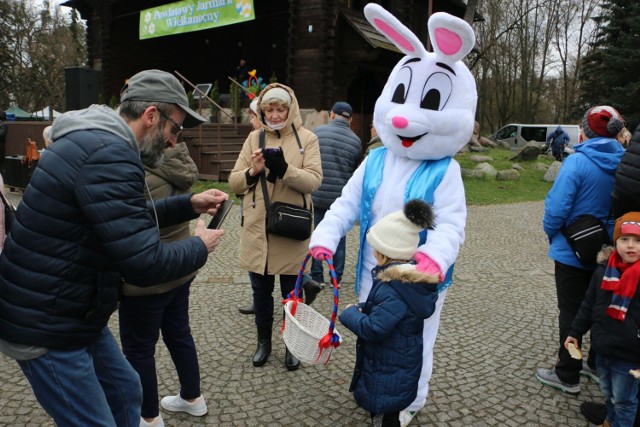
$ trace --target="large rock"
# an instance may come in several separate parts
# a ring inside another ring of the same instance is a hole
[[[475,178],[479,179],[484,177],[483,172],[479,170],[473,169],[461,169],[461,175],[464,177],[471,178]]]
[[[469,151],[474,152],[486,152],[487,150],[487,148],[480,146],[472,146],[468,145],[469,149]]]
[[[513,169],[508,169],[506,170],[502,170],[497,172],[496,179],[499,181],[518,181],[520,178],[520,174],[517,170]]]
[[[479,137],[478,142],[479,140],[480,145],[481,145],[484,147],[497,148],[498,146],[496,143],[485,137]]]
[[[510,160],[530,161],[537,160],[540,153],[540,148],[539,143],[533,141],[529,141],[516,155],[509,159]]]
[[[481,155],[474,155],[470,156],[470,158],[471,161],[476,163],[491,162],[493,161],[493,158],[489,156]]]
[[[496,146],[499,148],[507,150],[510,150],[510,146],[509,145],[506,141],[500,140],[499,139],[496,143]]]
[[[486,179],[493,179],[495,178],[497,174],[497,170],[491,165],[490,164],[485,162],[486,163],[481,163],[477,165],[474,169],[474,170],[479,171],[482,173],[482,177]]]
[[[560,169],[562,165],[562,163],[557,161],[554,161],[549,167],[549,168],[546,172],[543,179],[548,182],[555,182],[555,178],[556,179]]]

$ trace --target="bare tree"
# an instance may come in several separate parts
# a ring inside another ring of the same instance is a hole
[[[580,57],[593,31],[589,26],[588,18],[601,0],[484,0],[477,3],[477,11],[485,20],[474,24],[477,34],[476,54],[470,59],[470,67],[477,77],[479,95],[478,116],[482,129],[492,131],[509,122],[565,122],[570,119],[571,106],[575,101],[577,94],[577,76],[580,71]]]
[[[579,91],[578,80],[581,69],[581,59],[593,38],[595,33],[595,22],[590,19],[598,7],[599,0],[582,0],[578,2],[574,0],[563,0],[559,13],[559,22],[554,37],[555,50],[559,58],[558,86],[561,96],[555,101],[558,108],[558,121],[565,123],[575,119],[572,115],[573,107],[578,99]]]
[[[0,43],[6,50],[0,50],[0,62],[3,66],[2,83],[6,85],[6,90],[0,91],[0,107],[16,104],[30,112],[50,105],[57,109],[64,109],[64,68],[84,65],[86,56],[86,45],[84,25],[75,16],[63,12],[59,6],[52,10],[47,0],[42,5],[31,0],[22,1],[12,0],[0,0]]]

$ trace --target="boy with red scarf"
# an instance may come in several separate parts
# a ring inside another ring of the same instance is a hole
[[[598,258],[600,265],[593,274],[589,288],[578,313],[572,324],[571,331],[564,344],[566,349],[571,342],[578,348],[578,338],[591,329],[591,343],[597,354],[596,366],[601,389],[606,397],[607,415],[602,427],[633,426],[636,415],[639,382],[629,372],[640,367],[640,296],[637,291],[640,278],[640,212],[630,212],[616,219],[613,238],[615,246],[603,249]]]

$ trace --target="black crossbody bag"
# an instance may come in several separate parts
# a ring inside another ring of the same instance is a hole
[[[592,215],[587,214],[583,215],[579,215],[571,224],[562,226],[561,231],[566,238],[572,250],[580,262],[585,266],[594,266],[597,262],[597,254],[602,248],[612,244],[608,231],[604,223],[599,219]]]

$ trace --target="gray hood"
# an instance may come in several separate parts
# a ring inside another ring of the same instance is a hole
[[[114,134],[127,142],[137,154],[139,150],[136,137],[132,130],[116,111],[105,105],[97,105],[95,104],[85,109],[70,111],[63,114],[54,121],[51,131],[51,137],[54,142],[59,139],[72,132],[86,130],[102,130]]]

